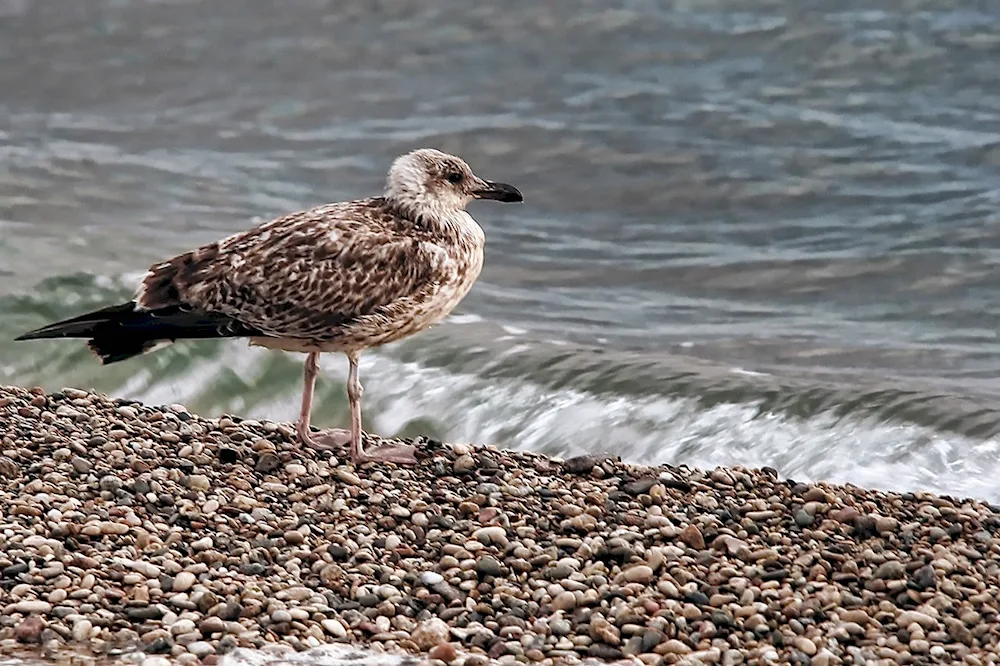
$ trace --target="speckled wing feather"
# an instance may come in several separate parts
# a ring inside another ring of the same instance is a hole
[[[138,306],[151,309],[180,305],[209,313],[220,313],[275,337],[320,340],[335,339],[363,318],[393,317],[394,312],[411,309],[432,294],[442,274],[455,270],[447,252],[430,235],[414,228],[411,223],[392,214],[381,198],[327,205],[288,215],[152,266],[137,294]]]

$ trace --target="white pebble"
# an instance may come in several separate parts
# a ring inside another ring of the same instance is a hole
[[[191,589],[197,580],[195,575],[188,571],[182,571],[174,577],[173,590],[176,592],[184,592]]]
[[[290,463],[285,467],[285,471],[292,477],[304,476],[307,472],[307,468],[303,465],[298,463]]]
[[[505,548],[509,542],[505,528],[498,526],[488,526],[479,528],[473,532],[472,537],[484,544],[495,544]]]
[[[188,486],[191,490],[200,491],[206,491],[210,489],[211,485],[209,478],[206,475],[196,474],[188,477]]]
[[[427,586],[433,586],[442,583],[444,580],[443,576],[439,573],[431,571],[425,571],[420,574],[420,578],[422,583]]]
[[[341,467],[336,469],[336,477],[342,482],[354,486],[361,486],[361,478],[346,468]]]
[[[51,604],[45,601],[39,600],[25,600],[14,604],[13,611],[25,614],[37,613],[40,614],[46,614],[50,612],[52,608]]]
[[[138,412],[134,407],[128,406],[120,406],[115,409],[117,414],[125,417],[130,419],[134,419],[138,416]]]
[[[170,627],[170,631],[172,635],[176,636],[192,632],[196,630],[197,626],[194,621],[186,618],[182,618],[173,623]]]
[[[325,619],[321,621],[322,627],[327,633],[335,638],[340,639],[345,638],[347,634],[346,630],[342,623],[336,619]]]
[[[149,562],[137,561],[132,563],[132,568],[136,571],[144,575],[148,579],[156,579],[161,575],[161,571],[159,567]]]
[[[187,646],[187,650],[192,654],[201,659],[210,654],[215,653],[215,648],[210,643],[203,641],[194,641]]]
[[[79,642],[86,642],[90,637],[93,625],[88,619],[81,619],[73,624],[72,632],[73,640]]]

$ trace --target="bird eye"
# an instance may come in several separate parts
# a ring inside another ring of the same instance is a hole
[[[447,181],[453,184],[457,184],[461,182],[463,178],[462,174],[456,171],[448,173],[446,177]]]

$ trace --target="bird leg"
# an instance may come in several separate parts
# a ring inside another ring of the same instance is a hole
[[[355,464],[369,461],[413,464],[417,462],[414,456],[414,447],[409,445],[388,444],[379,446],[366,453],[362,446],[361,398],[363,391],[358,375],[358,353],[347,353],[350,366],[347,385],[347,391],[350,404],[351,430],[329,429],[316,432],[311,432],[310,425],[311,408],[318,371],[319,352],[308,353],[304,369],[304,384],[300,416],[296,426],[298,437],[305,445],[318,450],[332,450],[350,444],[351,459]]]
[[[370,461],[383,462],[392,462],[402,464],[415,464],[417,461],[414,455],[415,449],[412,445],[394,444],[385,444],[378,446],[367,452],[362,448],[361,440],[362,430],[361,407],[361,399],[364,390],[359,379],[359,356],[357,352],[348,352],[349,368],[347,391],[349,399],[351,416],[351,454],[352,462],[357,463]]]
[[[330,450],[342,447],[352,441],[351,432],[343,429],[330,429],[312,433],[310,429],[310,422],[311,408],[315,384],[318,373],[318,366],[319,352],[308,353],[305,364],[304,373],[304,383],[300,417],[296,424],[297,433],[300,439],[305,445],[318,450]]]

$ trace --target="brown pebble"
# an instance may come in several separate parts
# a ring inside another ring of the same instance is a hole
[[[698,527],[692,524],[685,527],[681,532],[680,537],[682,541],[695,550],[705,550],[705,542],[702,534]]]
[[[826,502],[827,500],[826,492],[821,488],[817,486],[812,486],[802,495],[802,499],[806,502]]]
[[[831,519],[840,523],[848,524],[853,523],[854,520],[860,516],[860,513],[852,507],[846,507],[832,511],[828,514]]]
[[[457,656],[457,651],[453,643],[448,642],[437,645],[428,652],[428,656],[430,659],[434,659],[449,663],[455,660]]]
[[[14,631],[14,636],[17,641],[23,643],[38,643],[45,626],[43,619],[36,615],[31,615],[19,622]]]

